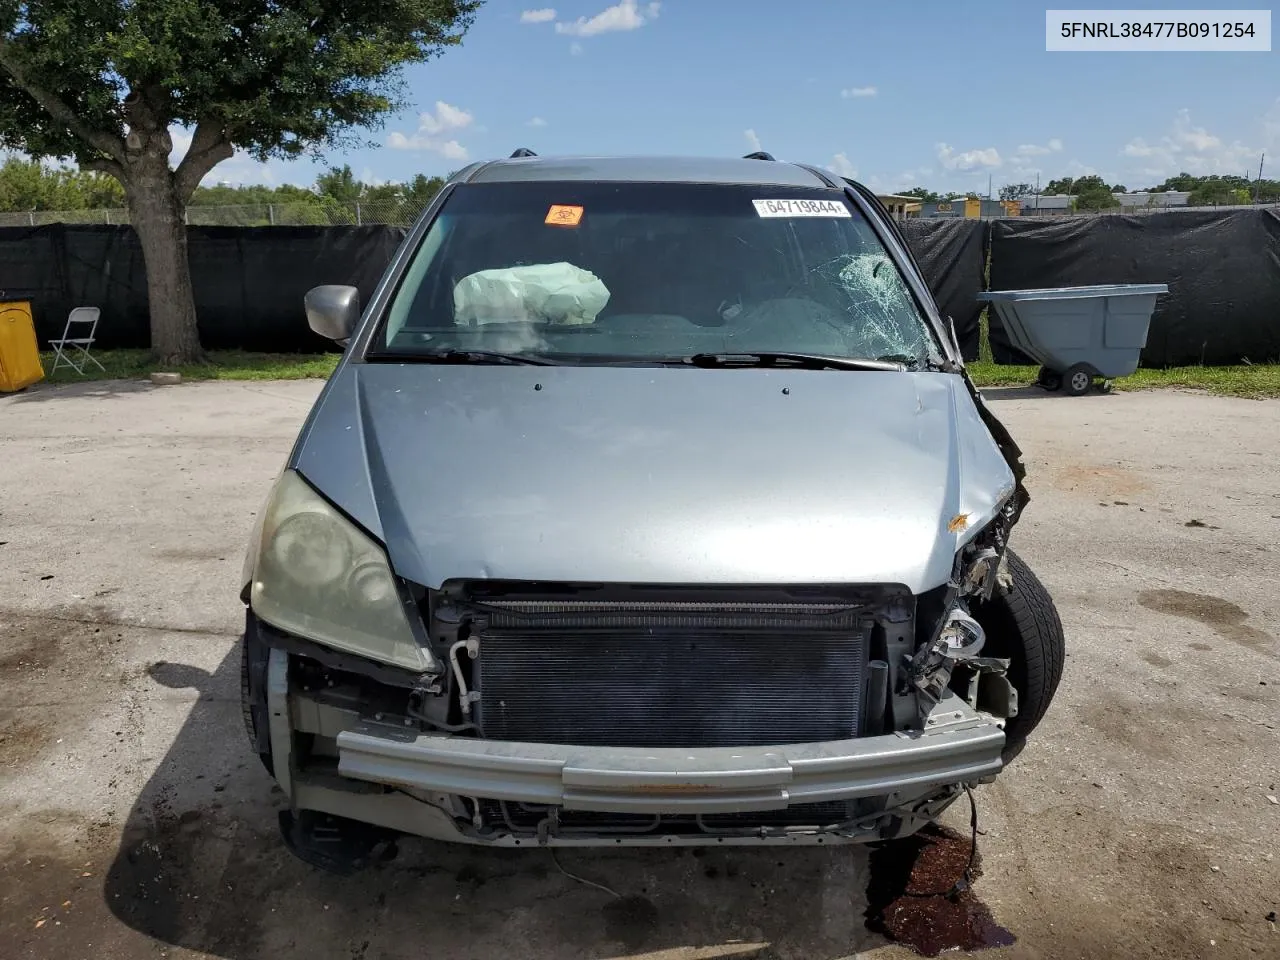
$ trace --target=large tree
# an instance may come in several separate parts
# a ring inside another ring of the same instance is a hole
[[[1030,183],[1011,183],[1001,187],[999,193],[999,198],[1006,201],[1017,200],[1032,196],[1035,192],[1035,188]]]
[[[429,59],[461,40],[481,0],[38,0],[0,0],[0,144],[35,158],[74,159],[82,169],[109,173],[123,186],[131,220],[141,244],[147,271],[153,354],[164,363],[189,362],[201,356],[187,257],[185,209],[199,183],[215,166],[241,148],[258,160],[294,156],[352,142],[355,130],[377,125],[386,114],[404,105],[400,67]],[[172,127],[190,132],[190,145],[176,168],[171,167]]]
[[[928,203],[937,203],[940,199],[940,194],[923,187],[918,186],[905,190],[901,191],[900,196],[909,196],[918,198],[921,202]]]

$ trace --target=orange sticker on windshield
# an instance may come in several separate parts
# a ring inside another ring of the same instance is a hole
[[[578,226],[583,216],[584,208],[580,206],[555,204],[550,207],[544,222],[548,225],[568,227],[574,227]]]

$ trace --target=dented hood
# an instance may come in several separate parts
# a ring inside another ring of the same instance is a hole
[[[919,593],[947,580],[955,551],[990,519],[1015,481],[959,375],[935,373],[615,367],[453,366],[346,362],[334,374],[300,438],[291,463],[324,495],[386,544],[393,569],[405,578],[433,588],[453,578],[684,584],[900,583]]]

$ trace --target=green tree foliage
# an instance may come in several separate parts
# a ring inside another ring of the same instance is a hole
[[[334,167],[318,177],[316,183],[316,190],[322,196],[331,198],[341,204],[353,205],[360,200],[365,189],[365,185],[357,181],[349,165],[345,165],[340,168]]]
[[[1026,183],[1017,183],[1015,184],[1007,184],[1001,187],[999,193],[999,199],[1007,201],[1012,200],[1020,200],[1034,195],[1035,191],[1034,187],[1030,184]]]
[[[900,195],[916,197],[922,202],[927,203],[936,203],[941,199],[939,194],[924,187],[917,186],[907,190],[901,191]]]
[[[113,177],[62,166],[48,167],[38,162],[11,156],[0,167],[0,211],[24,212],[39,211],[76,211],[106,208],[118,208],[124,206],[124,191]]]
[[[32,158],[74,159],[81,169],[107,173],[120,181],[147,266],[153,351],[165,362],[192,362],[201,356],[186,252],[185,211],[199,183],[239,147],[258,160],[293,157],[352,142],[356,130],[376,126],[389,112],[404,106],[401,67],[429,60],[460,41],[479,6],[478,0],[380,0],[362,3],[321,0],[0,0],[0,145]],[[191,131],[192,143],[175,170],[170,165],[173,126]]]
[[[1260,202],[1280,202],[1280,180],[1270,179],[1258,180],[1243,176],[1222,176],[1218,175],[1196,176],[1183,172],[1149,188],[1151,192],[1181,191],[1190,193],[1188,200],[1189,205],[1221,205],[1254,202],[1255,195]]]
[[[1104,181],[1100,176],[1090,175],[1075,179],[1071,192],[1074,196],[1075,208],[1079,210],[1099,210],[1118,207],[1120,202],[1113,196],[1113,188]]]
[[[409,226],[446,183],[443,177],[419,174],[406,183],[367,184],[358,180],[345,168],[333,168],[318,177],[314,186],[219,185],[197,187],[187,205],[189,223],[255,226],[268,225],[341,225],[362,221]],[[61,167],[54,167],[12,156],[0,166],[0,213],[55,211],[65,214],[83,211],[85,220],[100,219],[89,215],[92,211],[105,209],[118,210],[125,205],[123,187],[111,176]]]

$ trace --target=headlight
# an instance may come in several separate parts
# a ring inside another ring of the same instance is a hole
[[[250,593],[252,610],[266,622],[282,630],[337,649],[420,673],[432,667],[430,653],[418,644],[411,629],[383,548],[317,495],[294,471],[286,471],[277,483],[263,515]]]

